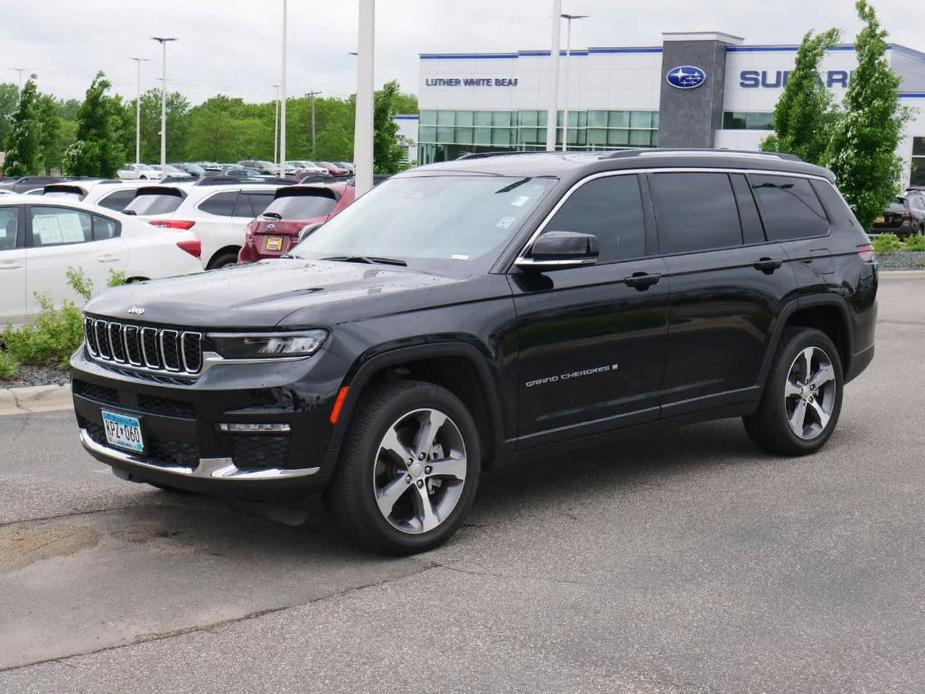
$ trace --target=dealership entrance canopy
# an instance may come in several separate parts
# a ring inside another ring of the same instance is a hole
[[[661,47],[602,47],[560,52],[558,145],[561,149],[563,110],[568,109],[568,149],[595,150],[634,147],[709,147],[756,150],[771,128],[771,114],[795,63],[796,45],[744,45],[742,38],[717,32],[665,33]],[[549,50],[527,50],[508,53],[428,53],[420,55],[418,147],[420,163],[457,158],[469,152],[544,150],[551,64]],[[898,152],[914,182],[925,185],[925,53],[893,44],[888,49],[888,60],[901,79],[901,101],[914,109]],[[843,96],[857,62],[853,45],[837,45],[825,53],[819,76],[839,100]]]

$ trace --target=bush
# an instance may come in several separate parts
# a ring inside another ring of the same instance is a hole
[[[925,252],[925,235],[917,234],[919,235],[914,235],[908,238],[905,244],[905,250],[916,252]]]
[[[899,238],[894,234],[887,233],[879,235],[873,239],[873,244],[874,250],[877,255],[884,255],[896,252],[903,249],[903,245]]]
[[[70,356],[83,342],[83,316],[81,308],[73,301],[65,301],[60,308],[55,308],[47,295],[35,295],[42,311],[28,323],[20,328],[8,328],[3,335],[0,351],[0,378],[8,378],[14,374],[21,363],[66,368]],[[80,269],[67,268],[67,283],[83,300],[89,300],[93,292],[93,283]],[[125,284],[124,274],[111,271],[107,283],[110,287]]]

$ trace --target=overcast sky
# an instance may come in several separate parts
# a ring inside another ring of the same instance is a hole
[[[158,86],[161,68],[159,47],[149,37],[155,35],[178,37],[168,52],[168,84],[196,103],[218,93],[260,102],[272,99],[280,68],[281,0],[0,0],[0,81],[17,82],[17,66],[38,74],[39,88],[59,96],[81,98],[97,70],[104,69],[118,92],[132,97],[135,91],[135,66],[129,56],[151,58],[143,67],[142,89]],[[849,43],[859,28],[851,0],[778,0],[772,3],[754,0],[564,0],[564,12],[592,15],[590,19],[574,24],[572,47],[658,45],[663,31],[717,30],[745,37],[746,43],[796,43],[806,31],[838,26]],[[419,52],[502,51],[549,48],[551,0],[378,0],[377,7],[376,83],[398,78],[404,91],[417,91],[417,56]],[[289,0],[289,95],[302,94],[312,88],[341,98],[354,92],[356,35],[357,0]],[[874,0],[879,15],[894,42],[925,51],[925,0]]]

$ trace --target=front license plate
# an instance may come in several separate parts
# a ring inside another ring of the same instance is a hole
[[[882,216],[877,216],[875,220],[875,223],[881,224],[885,222],[885,217],[881,215]]]
[[[142,452],[144,448],[139,418],[128,416],[103,410],[101,411],[105,433],[108,443],[118,447],[137,452]]]
[[[266,237],[265,244],[265,250],[270,251],[279,251],[282,249],[283,241],[282,237],[276,236]]]

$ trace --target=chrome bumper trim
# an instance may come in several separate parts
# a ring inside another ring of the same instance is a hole
[[[173,465],[164,465],[156,462],[152,459],[139,456],[127,451],[120,451],[98,443],[92,439],[86,429],[80,428],[80,441],[84,448],[93,455],[145,469],[199,479],[258,481],[279,480],[311,476],[319,471],[320,467],[293,469],[271,468],[259,470],[243,470],[234,465],[230,458],[201,458],[196,468]]]

